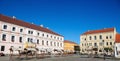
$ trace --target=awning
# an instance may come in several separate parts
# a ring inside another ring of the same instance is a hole
[[[26,48],[27,50],[36,51],[36,49],[34,48]]]

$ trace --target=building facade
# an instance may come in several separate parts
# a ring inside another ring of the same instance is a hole
[[[63,41],[64,43],[64,37],[59,34],[56,33],[47,28],[42,27],[44,26],[39,26],[32,24],[19,20],[17,20],[14,16],[13,18],[5,16],[1,14],[0,15],[0,52],[2,52],[6,54],[9,54],[9,49],[11,46],[15,48],[25,48],[24,44],[27,42],[29,43],[30,42],[35,43],[36,48],[41,49],[45,49],[46,51],[49,50],[55,50],[53,49],[63,50],[64,46]]]
[[[69,52],[75,52],[75,46],[78,46],[78,44],[76,44],[76,43],[71,41],[65,40],[64,43],[64,51]]]
[[[120,58],[120,34],[116,34],[115,46],[114,51],[115,49],[115,56],[116,58]]]
[[[103,54],[104,52],[104,48],[109,48],[114,49],[115,37],[116,33],[116,29],[114,28],[108,28],[106,29],[96,30],[88,31],[84,33],[81,35],[80,36],[80,50],[81,48],[80,52],[84,54],[87,53],[85,54],[89,53],[98,54]]]

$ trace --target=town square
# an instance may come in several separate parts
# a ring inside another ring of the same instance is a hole
[[[0,61],[120,61],[120,1],[118,0],[0,0]]]

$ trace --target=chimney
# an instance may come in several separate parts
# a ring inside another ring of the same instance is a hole
[[[49,29],[49,27],[45,27],[48,29]]]
[[[11,18],[16,19],[16,17],[14,16]]]
[[[104,29],[106,29],[105,27]]]
[[[89,29],[88,32],[90,31]]]
[[[42,23],[40,26],[41,27],[43,27]]]

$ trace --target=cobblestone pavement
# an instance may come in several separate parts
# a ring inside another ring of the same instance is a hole
[[[15,55],[12,60],[9,60],[9,57],[8,56],[2,57],[0,57],[0,61],[116,61],[120,61],[120,59],[118,59],[106,58],[105,60],[102,58],[89,58],[85,56],[78,55],[74,55],[70,56],[60,57],[56,57],[42,58],[37,59],[39,58],[30,58],[26,59],[24,58],[18,59]]]

